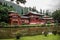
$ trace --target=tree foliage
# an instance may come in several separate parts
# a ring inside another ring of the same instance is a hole
[[[5,4],[2,5],[1,3],[0,8],[0,22],[6,22],[7,24],[8,20],[8,11],[14,10],[13,9],[13,7],[12,6],[8,6]]]
[[[53,12],[52,15],[55,21],[58,21],[56,22],[60,23],[60,10],[57,10]]]
[[[29,10],[35,12],[39,13],[37,12],[39,11],[35,8],[37,7],[30,8],[29,6]]]
[[[40,14],[42,14],[42,9],[40,9]]]
[[[26,0],[16,0],[16,3],[19,4],[19,2],[25,4],[26,2]],[[15,0],[10,0],[13,1]]]
[[[49,13],[49,10],[46,10],[46,14],[48,17]]]

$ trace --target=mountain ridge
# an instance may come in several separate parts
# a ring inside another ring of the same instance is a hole
[[[0,3],[1,1],[3,5],[5,2],[8,6],[12,6],[15,10],[15,11],[21,15],[23,8],[23,7],[10,1],[2,0],[0,0]]]

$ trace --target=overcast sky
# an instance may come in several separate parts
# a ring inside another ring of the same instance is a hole
[[[36,6],[37,11],[38,10],[42,9],[46,9],[55,10],[55,9],[60,8],[60,0],[25,0],[27,1],[25,5],[21,4],[20,5],[24,7],[31,7]]]

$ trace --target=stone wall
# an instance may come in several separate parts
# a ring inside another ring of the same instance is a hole
[[[21,35],[19,34],[24,35],[31,35],[36,34],[40,34],[44,31],[48,31],[47,32],[51,31],[52,32],[54,30],[60,31],[60,26],[59,28],[57,27],[33,27],[29,28],[0,28],[0,38],[15,38],[17,34],[18,35]]]

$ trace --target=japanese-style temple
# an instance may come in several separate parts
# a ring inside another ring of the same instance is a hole
[[[30,11],[28,13],[24,14],[22,15],[24,16],[20,16],[17,12],[11,11],[9,13],[9,23],[12,25],[20,25],[24,23],[27,24],[44,24],[48,21],[50,21],[52,24],[54,22],[53,18],[45,15],[43,14],[38,13]]]
[[[21,23],[21,18],[16,12],[12,11],[10,12],[9,13],[9,23],[12,25],[20,25]]]

